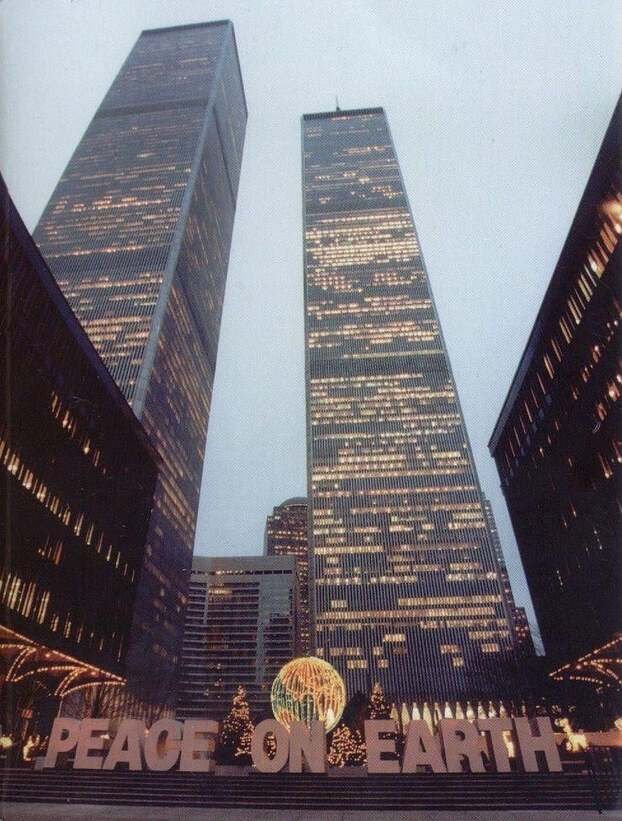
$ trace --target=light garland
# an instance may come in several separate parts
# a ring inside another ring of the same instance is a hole
[[[337,725],[345,707],[346,695],[344,682],[338,672],[327,662],[316,657],[301,657],[286,664],[275,678],[272,686],[271,697],[272,710],[276,719],[288,729],[294,721],[302,721],[309,725],[312,720],[319,720],[323,722],[328,732]]]
[[[566,680],[582,682],[595,685],[597,692],[604,688],[616,690],[622,689],[622,676],[620,675],[622,666],[622,656],[616,655],[617,650],[622,649],[622,637],[619,636],[606,644],[579,658],[560,667],[549,674],[552,679],[559,682]]]

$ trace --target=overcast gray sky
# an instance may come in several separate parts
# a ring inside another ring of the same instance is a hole
[[[4,0],[0,5],[0,167],[28,227],[32,229],[92,115],[142,29],[225,18],[234,21],[249,111],[249,117],[210,422],[196,544],[199,555],[261,553],[265,515],[286,497],[306,494],[300,152],[299,115],[333,108],[336,93],[342,108],[385,106],[428,268],[483,488],[492,501],[518,603],[531,605],[495,468],[486,447],[622,85],[622,12],[619,2],[604,0],[477,1],[303,0]]]

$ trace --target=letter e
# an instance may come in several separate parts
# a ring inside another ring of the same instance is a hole
[[[381,720],[368,720],[364,721],[365,739],[367,749],[368,773],[379,773],[386,774],[399,773],[400,765],[398,760],[392,760],[382,759],[382,753],[396,753],[395,738],[380,738],[380,733],[396,733],[395,721],[388,719]]]

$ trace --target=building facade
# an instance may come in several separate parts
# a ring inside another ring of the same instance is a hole
[[[531,657],[535,656],[535,647],[528,618],[524,607],[516,607],[514,610],[514,630],[516,638],[516,642],[517,652],[520,658]]]
[[[21,736],[30,725],[43,733],[47,728],[37,724],[41,700],[47,700],[54,716],[60,700],[78,691],[122,683],[125,676],[131,625],[159,459],[141,426],[70,309],[19,216],[0,177],[0,223],[4,260],[0,298],[0,386],[3,399],[0,408],[0,482],[3,514],[0,521],[0,677],[3,729]]]
[[[603,677],[600,647],[611,643],[622,628],[620,547],[622,506],[622,445],[620,441],[620,398],[622,387],[620,324],[622,316],[620,235],[622,231],[622,175],[620,145],[622,106],[619,102],[601,147],[489,445],[495,459],[516,536],[547,655],[575,675],[571,662],[583,656],[597,659],[593,672],[586,661],[584,674],[594,681]],[[607,653],[614,674],[603,676],[611,684],[622,671],[622,658],[609,647]]]
[[[393,701],[461,699],[492,696],[504,690],[501,671],[513,652],[510,621],[482,505],[482,497],[430,287],[384,111],[376,108],[305,115],[302,120],[303,160],[306,362],[311,575],[314,588],[317,652],[340,670],[350,695],[357,690],[368,692],[377,680]]]
[[[195,557],[193,561],[182,653],[177,713],[178,719],[207,718],[222,720],[228,713],[238,686],[245,687],[254,721],[271,716],[270,695],[272,683],[280,668],[298,654],[296,643],[296,616],[298,591],[296,558],[291,556],[247,556],[226,558]]]
[[[308,522],[308,506],[306,498],[291,498],[273,509],[273,513],[267,517],[264,544],[265,556],[295,556],[298,565],[299,601],[297,624],[299,633],[298,638],[299,651],[301,655],[314,653],[312,619],[310,608],[309,585]]]
[[[499,576],[504,593],[511,624],[516,649],[519,656],[532,655],[535,651],[525,609],[517,607],[514,599],[507,567],[491,503],[487,497],[483,495],[483,508],[499,570]]]
[[[96,113],[44,211],[34,236],[69,303],[163,459],[140,581],[129,659],[137,693],[157,710],[173,691],[194,538],[206,434],[247,113],[232,23],[224,21],[143,32]]]

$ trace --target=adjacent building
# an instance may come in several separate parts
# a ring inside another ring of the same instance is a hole
[[[308,526],[308,509],[307,498],[290,498],[273,509],[273,513],[267,517],[264,544],[265,555],[278,556],[283,555],[296,557],[299,586],[299,602],[297,623],[299,632],[298,643],[301,654],[312,654],[314,650],[312,619],[310,608],[309,585]]]
[[[620,324],[622,316],[620,236],[622,232],[622,173],[621,162],[622,104],[618,102],[500,415],[489,444],[499,472],[546,651],[553,662],[564,663],[564,675],[582,679],[590,686],[618,688],[622,669],[620,632],[622,628],[622,571],[620,553],[622,502],[622,445],[619,434],[622,380]]]
[[[499,570],[499,576],[504,594],[509,615],[513,630],[513,636],[516,650],[519,656],[523,657],[535,654],[531,632],[525,609],[516,606],[503,551],[491,503],[487,497],[483,495],[483,508],[491,538],[492,545],[494,550]]]
[[[178,719],[209,717],[221,721],[228,713],[238,686],[244,686],[255,721],[271,716],[270,695],[272,683],[282,665],[298,655],[296,618],[298,591],[296,558],[292,556],[250,556],[226,558],[209,558],[197,556],[193,561],[182,653],[177,712]]]
[[[168,705],[174,688],[194,539],[205,443],[247,113],[233,29],[229,21],[143,31],[96,113],[44,211],[34,236],[61,288],[111,374],[163,458],[141,571],[129,656],[131,680],[146,712]]]
[[[71,310],[21,220],[0,177],[0,230],[4,261],[0,295],[0,491],[4,511],[0,523],[0,672],[2,713],[0,721],[4,730],[21,737],[29,730],[48,732],[41,709],[51,722],[62,698],[103,687],[118,688],[125,680],[129,640],[159,459],[144,431]]]
[[[385,114],[380,108],[303,115],[302,119],[308,464],[311,574],[314,595],[317,653],[336,666],[345,679],[348,693],[368,692],[376,681],[393,701],[453,701],[503,694],[509,687],[506,664],[514,661],[512,628],[483,506],[483,501],[434,302]]]
[[[514,612],[514,630],[518,655],[522,659],[535,656],[535,647],[526,611],[524,607],[515,607]]]

